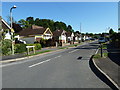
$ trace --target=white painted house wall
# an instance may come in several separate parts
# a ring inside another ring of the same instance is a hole
[[[45,34],[43,38],[46,39],[51,39],[52,38],[51,34]]]
[[[61,40],[65,41],[66,44],[66,36],[65,35],[61,35],[59,38],[59,40]]]
[[[11,39],[11,36],[9,32],[5,34],[5,38],[3,39]]]

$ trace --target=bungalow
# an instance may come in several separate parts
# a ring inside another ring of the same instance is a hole
[[[5,20],[0,17],[2,25],[2,28],[1,33],[5,32],[4,33],[4,38],[2,39],[11,39],[11,33],[14,32],[14,31]],[[3,35],[2,34],[2,36],[3,36]],[[1,36],[1,38],[2,38],[2,37]]]
[[[61,43],[59,42],[66,43],[67,42],[66,31],[64,30],[57,30],[53,32],[53,39],[58,42]]]
[[[30,44],[31,42],[31,44],[35,42],[36,41],[41,42],[39,41],[43,38],[44,39],[51,39],[53,35],[53,34],[49,28],[45,28],[40,26],[33,25],[29,27],[25,29],[24,29],[18,33],[20,35],[20,39],[26,41],[26,43]]]

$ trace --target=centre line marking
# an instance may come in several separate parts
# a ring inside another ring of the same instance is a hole
[[[70,53],[72,53],[78,50],[78,49],[74,50],[69,52]]]
[[[61,57],[61,55],[54,57],[55,58]]]
[[[47,62],[51,60],[52,59],[50,59],[43,61],[32,65],[28,67],[30,67],[30,68],[41,64],[45,62]]]
[[[47,60],[34,64],[29,66],[29,68],[36,66],[49,61],[52,59],[54,59],[62,56],[60,55],[58,56]]]

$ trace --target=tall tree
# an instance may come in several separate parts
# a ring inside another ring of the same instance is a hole
[[[32,17],[27,17],[26,20],[27,22],[28,20],[29,24],[33,25],[34,23],[34,18]]]
[[[112,28],[109,30],[109,34],[112,35],[114,32]]]
[[[19,20],[18,22],[22,28],[26,28],[30,26],[29,22],[23,19]]]
[[[73,32],[73,30],[71,25],[69,25],[68,24],[67,31]]]
[[[81,34],[80,31],[76,31],[75,33]]]
[[[38,18],[36,18],[34,22],[34,24],[40,26],[40,19]]]

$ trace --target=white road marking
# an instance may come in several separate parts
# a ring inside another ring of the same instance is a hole
[[[60,55],[56,57],[53,58],[57,58],[62,56]]]
[[[77,48],[76,50],[74,50],[67,53],[72,53],[78,50]]]
[[[34,64],[29,66],[29,68],[42,64],[46,62],[48,62],[53,59],[60,57],[62,56],[60,55],[58,56],[47,60]]]
[[[51,60],[52,59],[50,59],[43,61],[32,65],[28,67],[30,67],[30,68],[41,64],[45,62],[47,62]]]

